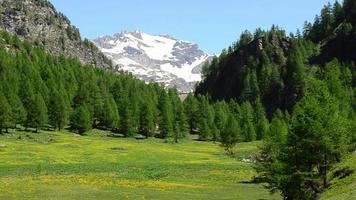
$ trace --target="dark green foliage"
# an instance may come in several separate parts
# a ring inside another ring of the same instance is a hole
[[[147,138],[151,136],[154,136],[156,125],[154,119],[153,105],[150,101],[146,101],[148,102],[144,103],[141,109],[140,118],[139,132]]]
[[[82,105],[75,109],[71,117],[70,122],[70,126],[71,130],[72,130],[79,134],[83,134],[91,129],[92,120],[90,114],[89,110],[88,110],[86,105]]]
[[[183,114],[173,109],[174,102],[180,102],[178,95],[169,95],[165,89],[157,84],[146,84],[127,74],[116,74],[95,68],[91,66],[83,66],[78,60],[67,58],[63,56],[55,57],[38,48],[33,48],[28,42],[23,42],[17,37],[4,32],[0,32],[0,83],[0,87],[11,109],[11,128],[19,124],[29,128],[34,128],[38,129],[48,127],[61,129],[67,127],[70,116],[85,116],[81,122],[83,129],[79,126],[75,125],[73,117],[70,124],[74,130],[82,132],[91,128],[97,128],[114,131],[130,137],[142,131],[142,126],[148,126],[148,136],[155,136],[155,127],[162,117],[169,120],[168,131],[172,137],[174,126],[174,117]],[[164,112],[159,112],[163,105],[158,101],[163,94],[167,97]],[[150,119],[148,124],[141,123],[146,119]],[[145,105],[149,101],[149,110]],[[171,89],[172,94],[177,92]],[[180,120],[181,128],[183,123]],[[179,134],[183,134],[182,129]]]
[[[334,164],[340,161],[343,156],[347,151],[350,140],[350,130],[347,119],[341,113],[339,107],[339,103],[336,98],[331,95],[325,82],[312,79],[309,82],[308,90],[304,98],[299,102],[294,110],[290,123],[290,130],[286,136],[287,131],[284,124],[278,121],[282,120],[281,112],[277,113],[272,123],[269,134],[264,141],[257,168],[260,173],[260,177],[266,180],[269,184],[269,188],[273,191],[280,190],[286,199],[317,199],[318,195],[329,186],[329,181],[328,172]]]
[[[227,122],[224,128],[221,133],[221,142],[225,149],[228,154],[233,154],[233,148],[236,144],[236,143],[240,141],[241,134],[240,127],[237,120],[236,119],[231,113],[228,118]]]
[[[161,116],[160,122],[159,124],[159,128],[161,137],[165,138],[166,137],[172,137],[173,133],[173,128],[174,119],[173,106],[169,96],[165,93],[162,94],[160,102],[161,110],[160,108]]]
[[[61,91],[61,93],[54,90],[50,96],[49,105],[48,107],[49,123],[52,127],[57,128],[60,130],[64,128],[65,125],[67,125],[69,117],[69,103],[67,102],[63,91]]]
[[[288,68],[287,68],[285,84],[286,84],[285,97],[285,108],[287,108],[291,110],[296,102],[298,102],[303,95],[304,94],[306,74],[306,69],[304,61],[305,59],[301,51],[301,47],[298,45],[300,45],[298,41],[293,41],[290,46],[289,54],[287,64],[288,62]]]
[[[256,138],[256,132],[254,122],[254,111],[251,104],[247,101],[242,104],[241,109],[240,123],[241,123],[242,134],[243,140],[247,142],[250,141],[254,141]]]
[[[249,101],[253,104],[259,97],[269,117],[279,108],[291,110],[302,96],[305,86],[304,82],[305,74],[307,69],[306,64],[307,60],[315,51],[315,45],[312,43],[301,38],[288,38],[283,30],[273,26],[271,30],[266,32],[259,30],[254,34],[254,37],[247,33],[242,34],[241,41],[234,45],[229,52],[224,52],[217,58],[212,63],[209,67],[206,67],[204,79],[197,87],[195,93],[198,94],[205,94],[211,96],[212,100],[228,100],[232,99],[237,100],[241,103]]]
[[[120,116],[119,118],[118,108],[111,94],[107,94],[104,99],[103,102],[103,112],[100,114],[102,115],[99,120],[100,120],[100,125],[111,129],[115,130],[119,128],[119,124]]]
[[[180,100],[175,102],[175,113],[173,125],[173,135],[174,141],[176,144],[179,140],[180,139],[186,137],[188,128],[187,121],[184,111],[183,103]]]
[[[30,109],[27,113],[31,113],[32,117],[29,122],[29,126],[36,129],[36,131],[40,128],[44,127],[48,122],[47,108],[45,103],[41,94],[36,94],[32,103],[31,111]]]
[[[186,116],[187,116],[188,124],[191,133],[193,130],[197,129],[198,117],[197,115],[198,111],[198,100],[191,94],[189,94],[185,100],[184,103],[184,108]]]
[[[213,141],[219,141],[220,139],[221,132],[223,131],[226,125],[228,119],[229,113],[228,108],[225,102],[219,102],[214,105],[215,112],[214,125],[212,131],[212,137]]]
[[[12,124],[11,125],[12,120],[11,115],[11,110],[10,105],[7,101],[3,93],[0,90],[0,134],[2,133],[2,129],[6,129],[7,130]]]
[[[267,120],[264,108],[260,100],[261,99],[258,99],[255,105],[254,121],[256,134],[256,139],[259,140],[263,139],[266,134],[267,134],[268,130],[268,120]]]
[[[214,122],[214,111],[212,107],[209,102],[208,98],[205,96],[199,96],[198,98],[199,102],[197,114],[198,118],[197,123],[197,127],[200,133],[200,139],[202,140],[206,140],[211,139],[212,133],[212,126]]]

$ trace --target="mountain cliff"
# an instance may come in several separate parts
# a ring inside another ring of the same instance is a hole
[[[112,69],[113,67],[111,61],[104,56],[92,42],[86,39],[82,40],[79,30],[74,26],[71,23],[67,17],[56,10],[50,2],[46,0],[0,0],[0,29],[13,33],[37,46],[42,47],[47,51],[55,55],[59,55],[63,54],[67,56],[77,58],[84,64],[88,64],[107,69]]]

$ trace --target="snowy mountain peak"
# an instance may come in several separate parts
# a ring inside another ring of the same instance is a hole
[[[199,49],[198,45],[185,41],[176,39],[167,35],[151,35],[138,30],[131,32],[126,31],[109,36],[103,36],[94,40],[94,43],[98,46],[100,50],[120,66],[122,70],[130,72],[135,76],[147,82],[156,82],[164,84],[167,87],[175,87],[182,92],[189,92],[193,90],[195,83],[201,80],[201,71],[203,64],[211,59],[211,56]]]

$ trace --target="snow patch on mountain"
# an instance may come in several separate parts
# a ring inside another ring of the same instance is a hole
[[[131,72],[134,76],[147,82],[156,82],[161,83],[167,87],[175,87],[182,92],[191,92],[196,82],[201,81],[201,74],[202,66],[207,62],[211,60],[211,56],[199,49],[198,45],[185,41],[176,39],[170,36],[156,35],[152,35],[138,31],[132,32],[123,32],[110,36],[102,36],[94,40],[94,42],[103,53],[113,60],[114,63],[119,65],[121,70]]]

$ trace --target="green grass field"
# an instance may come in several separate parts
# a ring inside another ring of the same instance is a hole
[[[44,132],[38,134],[22,132],[0,135],[0,199],[10,200],[15,199],[84,199],[88,200],[93,199],[185,199],[215,199],[281,199],[278,194],[272,195],[260,185],[253,184],[249,182],[255,174],[251,163],[240,162],[240,158],[247,157],[257,150],[257,143],[246,143],[238,144],[236,148],[236,158],[226,156],[222,148],[217,144],[205,142],[189,141],[183,141],[178,144],[167,144],[162,140],[156,139],[140,140],[109,137],[108,133],[95,130],[90,132],[88,136],[76,136],[72,133]]]

